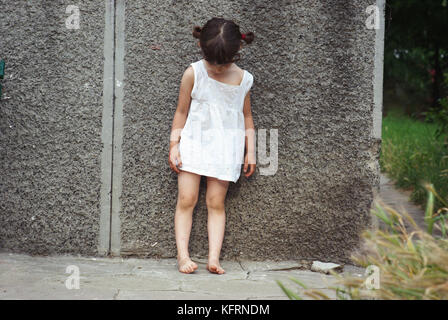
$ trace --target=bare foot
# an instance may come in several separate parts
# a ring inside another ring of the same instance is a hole
[[[219,261],[218,259],[209,259],[209,261],[206,266],[206,269],[210,272],[212,273],[223,274],[225,273],[225,270],[220,266]]]
[[[198,267],[196,263],[195,263],[188,257],[183,257],[185,258],[178,259],[178,268],[180,272],[187,273],[191,273],[195,271]]]

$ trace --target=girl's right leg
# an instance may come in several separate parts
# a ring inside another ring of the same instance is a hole
[[[200,180],[201,176],[197,174],[181,170],[178,174],[178,196],[175,215],[175,230],[177,250],[177,259],[180,272],[189,273],[194,272],[198,267],[190,258],[188,248],[189,241],[192,224],[192,219],[193,211],[198,199]]]

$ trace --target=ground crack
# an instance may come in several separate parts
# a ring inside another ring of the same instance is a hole
[[[297,266],[293,267],[286,268],[272,269],[268,269],[264,271],[281,271],[298,270],[306,270],[310,271],[310,269],[306,267],[302,266]]]
[[[113,300],[117,300],[120,290],[121,289],[117,289],[117,292],[115,294],[114,293]]]

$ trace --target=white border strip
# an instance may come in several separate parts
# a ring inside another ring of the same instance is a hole
[[[385,23],[385,0],[377,0],[377,7],[379,10],[379,29],[376,29],[375,42],[374,72],[374,98],[373,121],[373,131],[372,135],[374,138],[381,139],[382,121],[383,92],[383,80],[384,58],[384,45]]]
[[[383,100],[383,81],[384,59],[384,46],[385,24],[385,0],[377,0],[376,4],[379,11],[379,29],[375,29],[375,45],[373,89],[373,123],[371,136],[375,144],[381,145],[382,133],[382,122]],[[371,210],[376,210],[376,199],[379,195],[380,181],[379,184],[373,191],[374,199],[371,206]],[[371,214],[373,229],[377,229],[379,225],[378,216]],[[380,166],[375,153],[375,158],[371,160],[375,161],[374,166],[378,175],[378,180],[380,180]],[[377,152],[381,152],[375,148],[374,148]]]
[[[124,86],[124,56],[125,52],[124,48],[125,44],[125,0],[116,0],[115,17],[115,59],[114,63],[115,73],[115,94],[113,143],[114,141],[113,156],[112,193],[112,205],[111,228],[111,255],[120,255],[121,241],[120,215],[121,209],[122,177],[122,153],[123,131],[123,108]]]
[[[105,18],[104,41],[104,60],[103,83],[103,104],[101,140],[103,144],[101,156],[101,178],[100,205],[101,211],[100,216],[98,254],[103,255],[108,255],[110,247],[110,235],[111,195],[112,145],[113,131],[112,133],[113,123],[113,109],[114,105],[113,96],[113,74],[114,52],[114,0],[105,0]]]

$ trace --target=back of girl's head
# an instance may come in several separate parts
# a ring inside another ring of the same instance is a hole
[[[248,45],[254,40],[254,36],[253,32],[249,32],[243,35],[240,31],[239,26],[232,21],[221,18],[214,17],[206,22],[206,24],[202,27],[196,25],[193,29],[193,36],[199,39],[204,59],[213,64],[225,64],[235,62],[241,59],[238,52],[242,41],[245,41]]]

